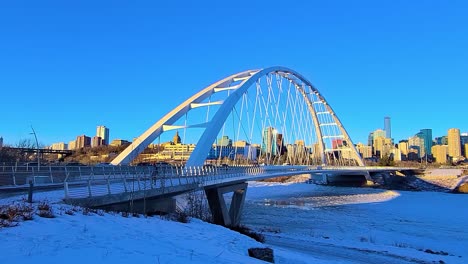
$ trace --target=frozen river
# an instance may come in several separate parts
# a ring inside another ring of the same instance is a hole
[[[444,193],[392,191],[366,188],[352,188],[321,186],[306,184],[284,184],[250,183],[242,220],[243,224],[263,232],[266,237],[266,244],[279,253],[278,263],[468,263],[468,196]],[[289,251],[283,257],[281,251]]]

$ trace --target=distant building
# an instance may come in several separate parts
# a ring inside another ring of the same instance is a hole
[[[408,139],[409,149],[417,149],[418,157],[419,158],[420,158],[426,155],[425,141],[424,139],[416,135],[416,136],[411,137]],[[414,150],[413,153],[415,153]]]
[[[373,152],[375,156],[379,157],[383,157],[384,155],[388,155],[393,146],[392,144],[392,140],[389,138],[385,138],[383,130],[378,130],[374,131]]]
[[[263,132],[262,143],[262,147],[261,149],[262,153],[269,155],[276,155],[277,153],[277,134],[278,134],[277,130],[272,127],[266,127]]]
[[[176,133],[173,138],[173,144],[182,144],[181,138],[180,137],[178,131],[176,131]]]
[[[237,141],[232,144],[233,147],[244,147],[250,144],[246,141],[242,140],[241,141]]]
[[[240,159],[252,161],[257,159],[257,148],[249,144],[248,144],[243,147],[225,146],[224,147],[216,145],[212,146],[208,155],[207,159],[222,159],[227,158],[233,160],[240,160]]]
[[[420,148],[417,146],[410,146],[407,157],[407,160],[412,161],[420,161],[421,154],[420,153]]]
[[[466,143],[464,144],[465,156],[464,156],[467,160],[468,158],[468,143]]]
[[[461,149],[460,130],[457,128],[452,128],[448,130],[448,155],[454,160],[458,160],[461,156]]]
[[[447,136],[443,136],[441,137],[436,137],[435,140],[436,145],[448,145],[448,138]]]
[[[91,138],[85,135],[80,135],[82,136],[78,136],[76,140],[76,144],[75,149],[85,148],[86,147],[90,147],[91,145]]]
[[[281,155],[285,154],[286,150],[286,146],[285,148],[284,143],[283,134],[279,133],[278,133],[276,137],[276,141],[277,155]]]
[[[104,145],[104,140],[99,136],[94,136],[92,139],[91,146],[94,147],[98,147]]]
[[[218,138],[217,146],[224,147],[232,146],[232,140],[227,136],[222,136],[219,140]]]
[[[288,144],[287,146],[286,144],[287,156],[287,162],[293,165],[299,165],[306,164],[308,160],[308,152],[305,146],[304,145],[292,144]]]
[[[102,141],[102,145],[109,145],[110,141],[109,134],[109,128],[108,128],[104,126],[97,126],[96,135],[96,137],[100,137]]]
[[[372,148],[371,146],[365,145],[362,143],[358,143],[356,146],[357,150],[363,159],[370,158],[372,157]]]
[[[431,149],[432,145],[432,129],[421,129],[419,133],[418,133],[415,135],[423,139],[424,141],[425,154],[427,155],[431,155],[432,153]]]
[[[296,140],[295,143],[297,145],[305,146],[305,144],[304,140]]]
[[[76,148],[76,140],[71,140],[73,141],[69,141],[68,145],[68,149],[71,150],[75,150]]]
[[[109,144],[112,146],[122,146],[131,144],[132,143],[126,140],[119,139],[115,139]]]
[[[4,148],[3,147],[3,137],[0,137],[0,149]]]
[[[391,121],[390,117],[384,117],[384,125],[385,137],[387,138],[391,138],[389,139],[393,138],[391,136]]]
[[[381,129],[378,129],[374,131],[373,134],[373,139],[378,138],[376,137],[381,137],[385,138],[386,136],[386,135],[385,131]]]
[[[374,132],[370,132],[372,133],[369,133],[368,139],[368,143],[367,145],[372,147],[373,145]]]
[[[468,154],[465,149],[464,147],[466,143],[467,145],[468,143],[468,133],[462,133],[460,134],[461,150],[462,150],[461,153],[462,155],[460,156],[467,157],[468,155]]]
[[[401,140],[397,145],[399,150],[400,150],[402,155],[407,156],[409,151],[409,147],[408,140]]]
[[[432,153],[432,154],[435,160],[435,163],[442,164],[446,164],[448,159],[447,160],[448,152],[448,146],[446,145],[435,145],[431,147]]]
[[[53,150],[68,150],[68,145],[63,142],[59,142],[57,143],[53,143],[50,148]]]
[[[394,161],[402,161],[402,157],[401,150],[397,148],[392,148],[390,151],[390,155],[388,155],[392,157]]]
[[[333,139],[332,142],[332,149],[335,150],[340,148],[344,146],[343,141],[343,139]]]

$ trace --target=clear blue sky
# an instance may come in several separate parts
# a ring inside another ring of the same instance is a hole
[[[384,115],[392,118],[393,137],[398,140],[414,135],[422,128],[432,128],[434,136],[445,135],[448,128],[455,127],[467,132],[468,54],[468,1],[264,1],[138,1],[138,5],[130,1],[3,1],[0,5],[0,102],[1,111],[0,132],[6,143],[13,144],[23,138],[30,138],[31,124],[35,129],[40,141],[45,144],[62,141],[68,142],[81,134],[93,136],[97,125],[105,125],[110,128],[111,138],[131,139],[139,135],[166,113],[194,93],[213,82],[233,73],[249,69],[279,65],[292,68],[306,76],[326,98],[341,119],[355,143],[366,140],[369,132],[382,127]]]

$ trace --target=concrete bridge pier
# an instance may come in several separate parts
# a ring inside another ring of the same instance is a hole
[[[248,183],[239,183],[237,184],[229,185],[213,186],[205,188],[205,192],[207,197],[210,210],[212,214],[214,223],[225,226],[238,226],[240,222],[241,215],[245,199]],[[231,203],[228,211],[226,203],[225,204],[224,194],[228,193],[233,192]]]

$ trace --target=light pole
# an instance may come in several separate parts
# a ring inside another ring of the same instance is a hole
[[[40,168],[40,159],[39,146],[36,133],[34,129],[31,124],[32,133],[29,134],[33,134],[35,138],[36,143],[37,155],[37,168],[39,172]]]

